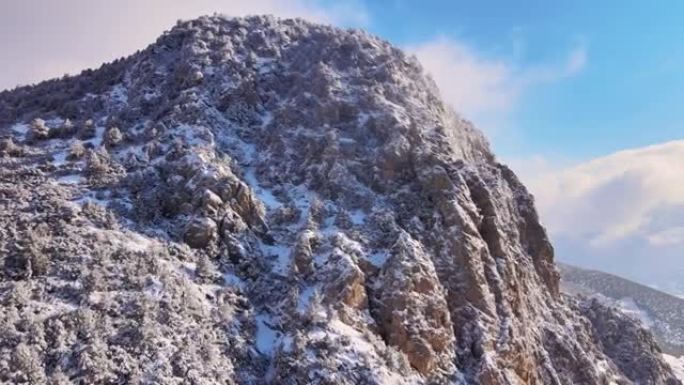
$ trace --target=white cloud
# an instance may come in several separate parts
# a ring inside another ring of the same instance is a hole
[[[650,244],[657,247],[666,246],[684,246],[684,226],[678,226],[655,233],[648,236],[647,238]]]
[[[409,52],[415,53],[421,63],[432,76],[439,87],[442,96],[460,112],[466,115],[476,115],[484,111],[508,109],[519,91],[514,83],[514,73],[508,64],[502,61],[485,59],[474,50],[463,43],[445,38],[440,38],[433,41],[407,48]]]
[[[582,45],[573,48],[562,63],[546,64],[521,68],[511,60],[489,58],[460,41],[443,37],[440,37],[431,41],[407,47],[408,51],[414,53],[438,85],[445,100],[453,105],[455,109],[470,119],[477,119],[493,113],[505,113],[513,107],[521,94],[531,87],[541,84],[554,82],[578,74],[586,66],[588,58],[586,47]]]
[[[569,232],[579,234],[592,234],[591,243],[599,245],[638,234],[654,223],[653,214],[664,207],[684,205],[684,141],[673,141],[668,143],[632,150],[623,151],[567,169],[538,174],[529,181],[531,188],[537,197],[537,203],[544,216],[547,223],[553,232]]]
[[[66,0],[56,1],[34,0],[11,0],[0,3],[0,45],[3,49],[3,55],[0,59],[0,90],[20,84],[28,84],[69,73],[79,73],[82,69],[96,67],[104,62],[129,55],[151,43],[164,31],[172,27],[178,19],[190,19],[203,15],[217,13],[235,16],[254,14],[273,14],[280,17],[301,17],[314,21],[332,24],[362,26],[368,23],[368,14],[359,1],[348,2],[343,5],[320,6],[318,2],[311,0],[150,0],[143,1],[135,0],[106,1],[102,0]]]
[[[556,168],[551,164],[538,159],[524,164],[513,162],[514,168],[522,170],[521,177],[535,196],[541,217],[557,246],[559,258],[569,261],[600,268],[638,278],[647,283],[647,279],[684,272],[684,139],[616,153],[568,168]]]

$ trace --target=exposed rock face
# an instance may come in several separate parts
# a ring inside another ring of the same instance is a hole
[[[433,265],[419,243],[411,239],[409,234],[401,233],[395,245],[390,250],[390,255],[379,276],[383,284],[377,290],[376,319],[387,343],[405,353],[411,366],[423,374],[429,375],[440,365],[444,371],[453,370],[455,347],[453,327],[445,297],[445,291],[440,282]]]
[[[1,295],[0,382],[57,381],[78,383],[395,384],[552,384],[667,383],[670,373],[644,337],[621,351],[652,358],[653,369],[626,370],[629,360],[613,354],[615,344],[604,343],[601,331],[559,294],[553,251],[534,209],[532,199],[510,170],[497,162],[481,134],[442,103],[435,87],[416,61],[387,43],[365,33],[266,17],[235,19],[207,17],[177,25],[142,52],[82,75],[0,94],[0,135],[8,137],[0,163],[0,251],[4,267]],[[26,235],[42,241],[35,249],[13,248]],[[46,131],[28,123],[42,118]]]
[[[184,236],[184,240],[190,247],[197,248],[204,248],[209,246],[210,242],[216,238],[217,226],[213,220],[205,217],[197,217],[199,218],[194,218],[187,224]]]

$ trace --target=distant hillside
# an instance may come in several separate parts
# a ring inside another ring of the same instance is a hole
[[[645,326],[652,330],[663,350],[668,353],[676,355],[684,355],[684,299],[665,293],[641,284],[604,272],[579,268],[564,264],[558,264],[561,272],[561,283],[563,290],[569,293],[604,297],[608,302],[620,307],[627,313],[639,318]]]

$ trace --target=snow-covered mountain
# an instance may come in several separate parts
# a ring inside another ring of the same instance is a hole
[[[143,51],[79,75],[0,93],[0,253],[2,268],[0,287],[0,381],[5,383],[286,384],[678,384],[650,334],[631,319],[597,301],[579,301],[561,294],[552,249],[526,189],[506,166],[498,163],[480,132],[444,105],[435,86],[413,57],[364,32],[267,17],[236,19],[205,17],[179,24]]]
[[[561,284],[567,291],[582,294],[586,296],[594,296],[604,301],[609,305],[618,307],[628,314],[640,320],[644,326],[650,329],[665,352],[674,355],[684,355],[684,299],[674,296],[617,276],[599,271],[580,268],[564,264],[559,264],[561,275]]]

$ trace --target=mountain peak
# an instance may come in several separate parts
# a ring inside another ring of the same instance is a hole
[[[482,134],[444,105],[435,86],[414,58],[365,32],[269,17],[230,19],[214,16],[180,23],[143,51],[90,72],[0,94],[0,200],[7,215],[0,217],[0,249],[3,253],[3,325],[31,324],[31,329],[10,327],[12,347],[0,351],[0,359],[14,364],[0,375],[2,382],[34,381],[61,376],[77,382],[134,382],[173,383],[190,378],[199,383],[484,383],[596,383],[642,379],[623,371],[600,346],[590,323],[560,294],[552,249],[530,196],[511,170],[495,161]],[[635,344],[635,353],[655,355],[650,344]],[[671,376],[664,365],[655,372],[661,384]]]

